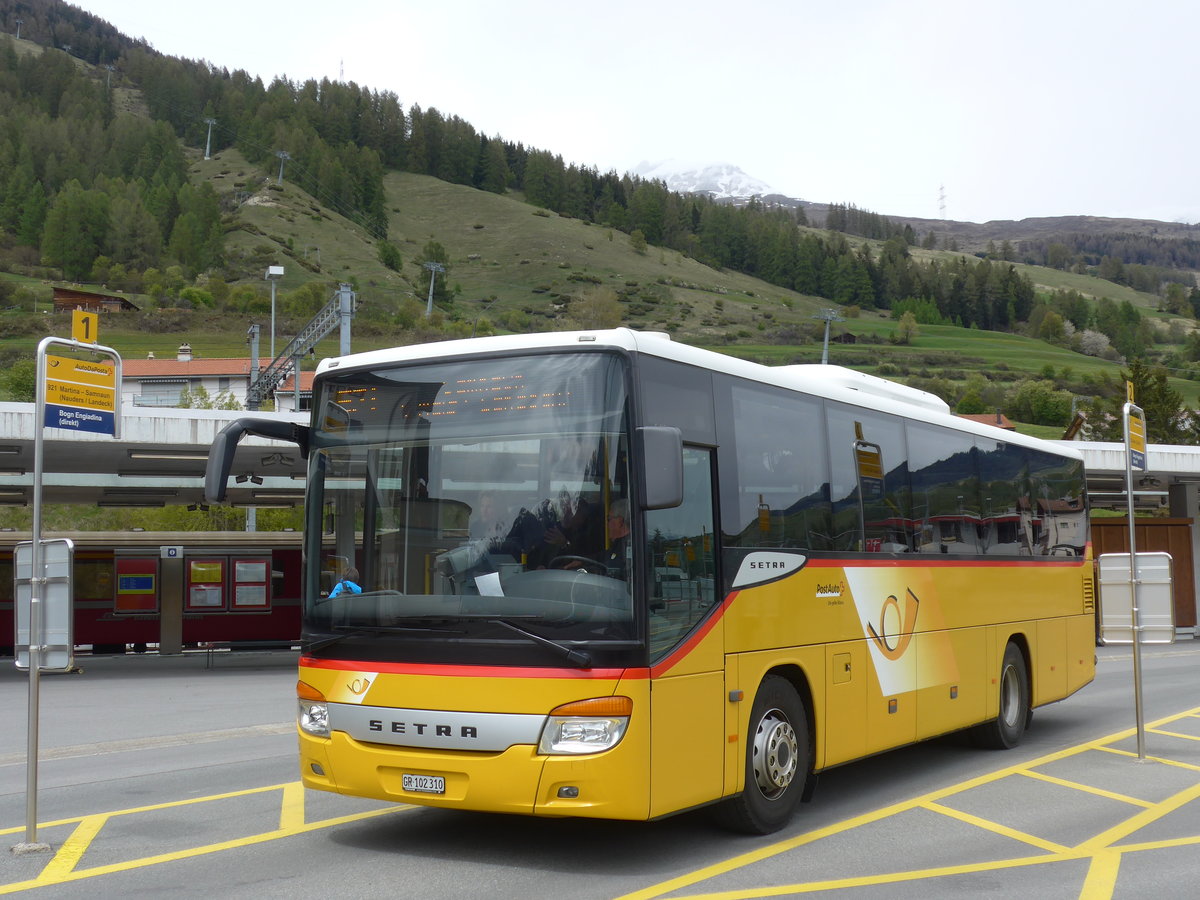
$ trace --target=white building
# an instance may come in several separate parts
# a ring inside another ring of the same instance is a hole
[[[158,359],[151,356],[145,359],[124,359],[122,363],[122,407],[128,409],[138,407],[166,408],[179,406],[185,391],[195,394],[202,388],[213,401],[223,394],[231,397],[244,409],[250,382],[251,360],[247,358],[198,358],[193,355],[190,345],[185,343],[178,348],[176,359]],[[294,378],[290,374],[275,390],[275,409],[281,412],[295,410]],[[302,371],[300,378],[300,411],[310,409],[313,372]],[[259,367],[264,367],[270,360],[262,360]]]

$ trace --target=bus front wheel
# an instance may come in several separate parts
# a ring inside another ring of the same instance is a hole
[[[793,686],[784,677],[769,675],[763,681],[757,693],[751,713],[745,760],[745,786],[742,793],[723,802],[718,808],[720,818],[727,827],[747,833],[765,834],[777,831],[789,822],[803,794],[811,764],[807,718],[804,705]]]
[[[1031,712],[1029,679],[1024,654],[1015,643],[1009,642],[1006,648],[999,677],[998,715],[995,719],[977,726],[971,732],[977,745],[990,749],[1010,749],[1020,742],[1029,720]]]

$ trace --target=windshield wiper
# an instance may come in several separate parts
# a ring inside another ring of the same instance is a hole
[[[499,618],[488,619],[490,623],[499,625],[519,634],[536,643],[551,649],[563,656],[569,662],[581,668],[592,668],[592,659],[589,652],[569,647],[525,629],[505,619]]]
[[[380,634],[422,632],[449,634],[462,634],[466,632],[459,629],[405,625],[398,626],[335,626],[335,630],[344,631],[345,633],[318,640],[308,645],[305,651],[312,652],[331,646],[349,638],[370,636]]]

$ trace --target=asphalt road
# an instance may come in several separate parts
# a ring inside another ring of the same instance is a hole
[[[647,824],[521,818],[399,807],[305,791],[298,788],[293,716],[294,654],[218,654],[208,669],[205,656],[80,659],[83,673],[42,677],[37,838],[52,845],[48,853],[0,855],[0,892],[50,897],[144,896],[262,898],[392,897],[739,898],[819,893],[843,898],[1030,897],[1195,897],[1200,849],[1200,640],[1144,650],[1145,761],[1137,760],[1131,649],[1100,647],[1097,681],[1066,701],[1037,711],[1022,746],[1007,752],[980,751],[956,736],[906,748],[824,774],[815,797],[785,832],[765,837],[736,836],[717,830],[701,812]],[[0,665],[0,706],[8,720],[0,735],[0,838],[12,846],[25,841],[26,676],[4,661]]]

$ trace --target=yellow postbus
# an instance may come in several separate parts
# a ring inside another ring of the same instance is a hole
[[[300,767],[307,788],[428,806],[525,814],[647,820],[710,805],[734,828],[764,834],[786,824],[822,769],[968,727],[983,746],[1010,747],[1020,741],[1034,707],[1063,699],[1094,675],[1093,577],[1082,461],[1069,449],[954,417],[933,395],[833,366],[764,366],[679,344],[665,335],[618,330],[492,337],[368,352],[322,362],[314,379],[312,423],[304,429],[253,418],[234,423],[214,443],[207,492],[221,498],[233,448],[243,432],[294,439],[308,457],[302,654],[298,682]]]

